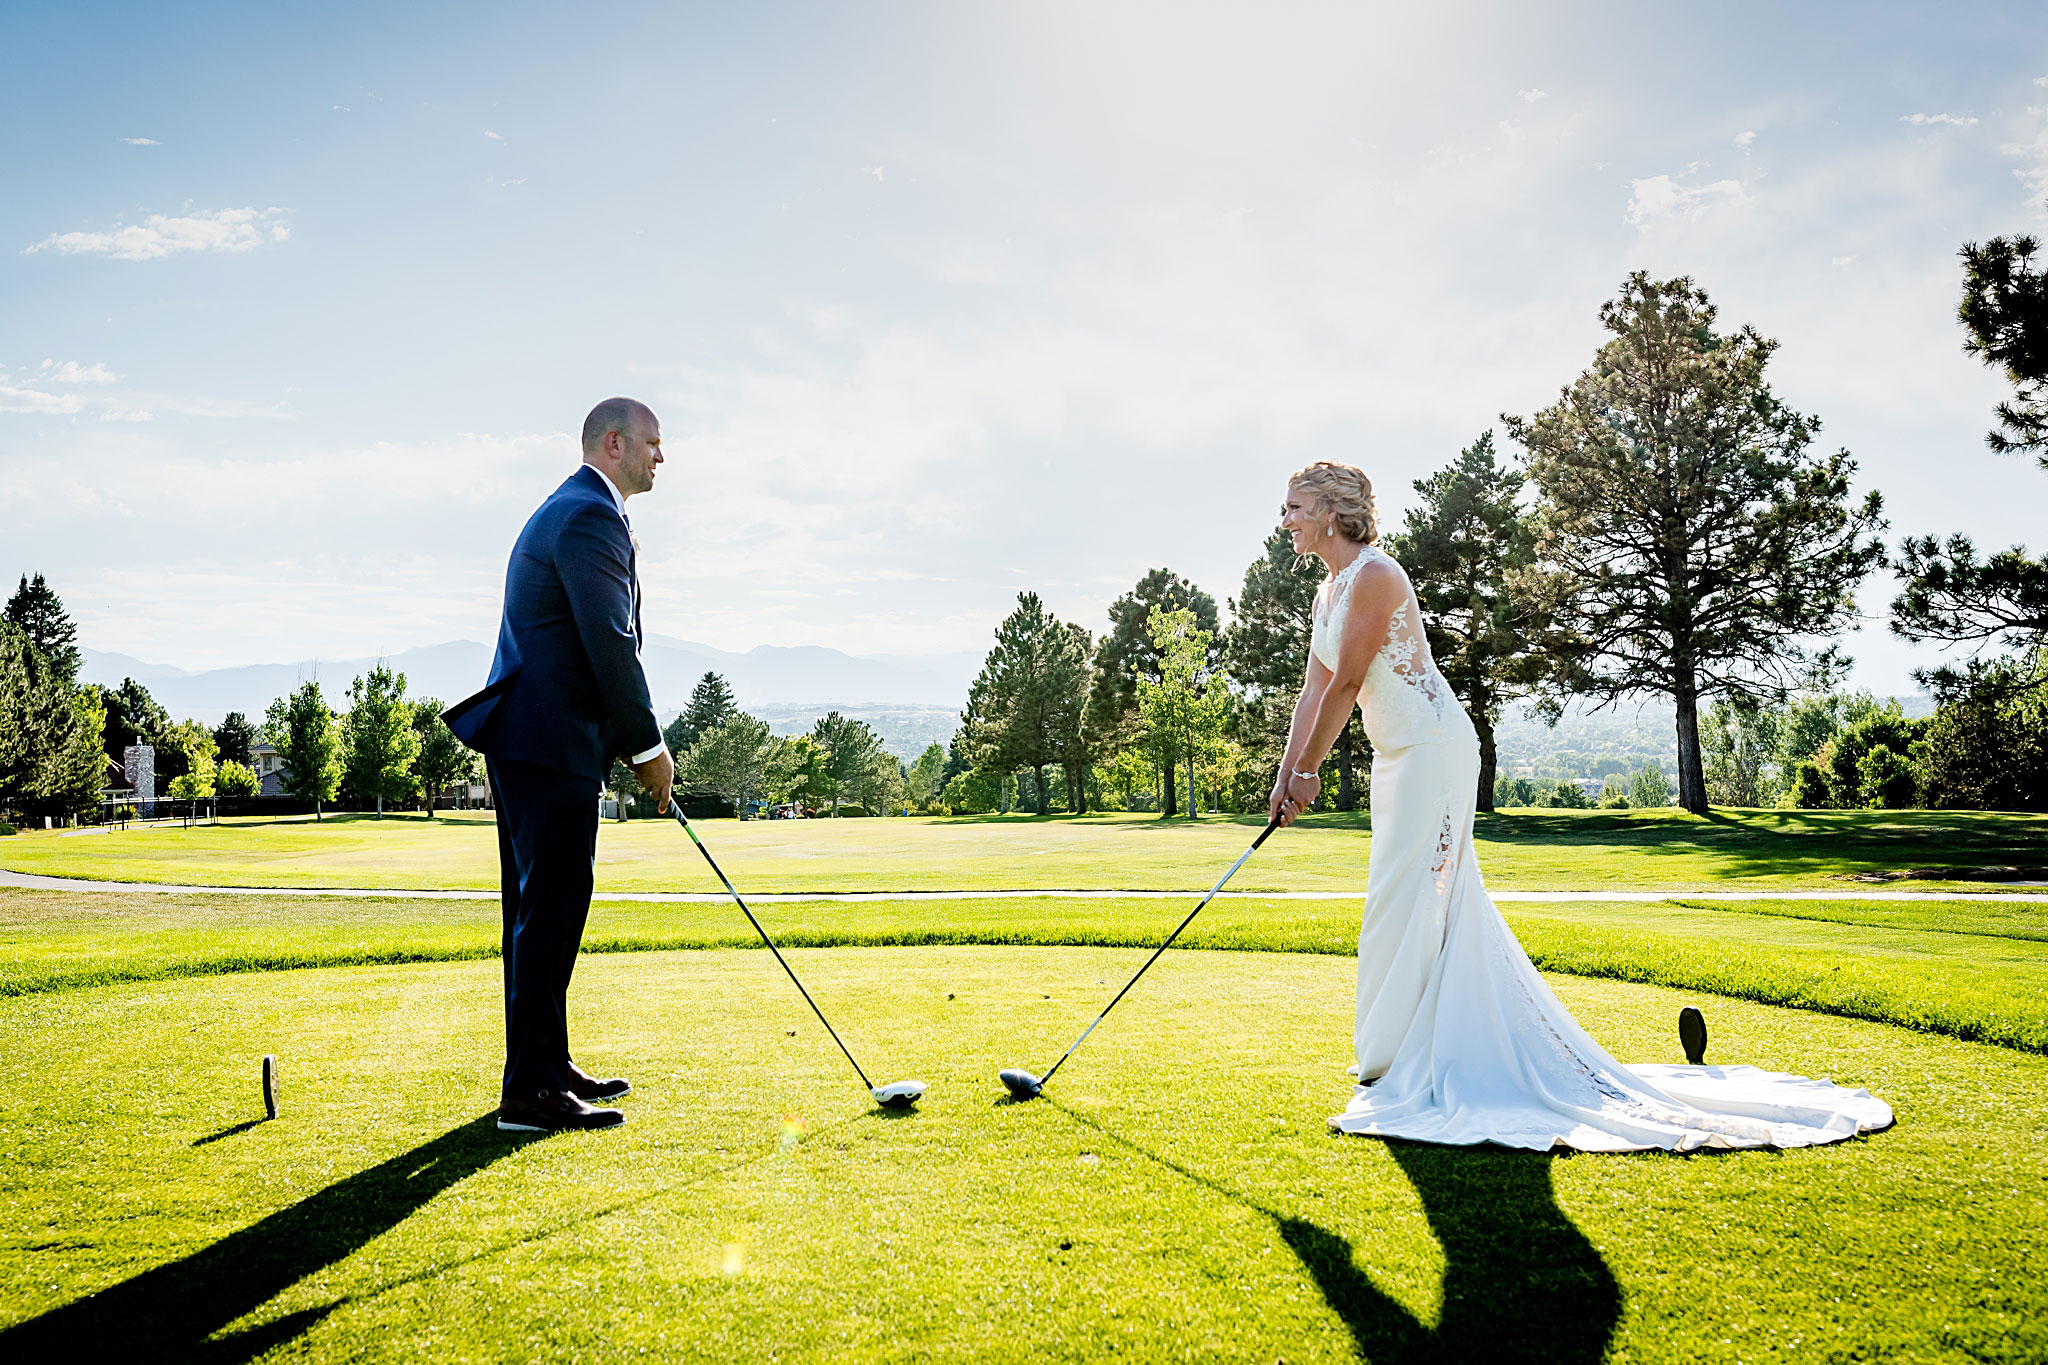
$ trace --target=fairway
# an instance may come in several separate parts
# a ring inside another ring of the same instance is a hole
[[[1706,818],[1667,812],[1516,811],[1478,817],[1478,857],[1490,884],[1512,890],[1683,890],[1853,887],[1859,875],[2015,866],[2047,879],[2048,816],[1937,811],[1715,811]],[[743,892],[1041,889],[1203,890],[1244,849],[1263,822],[1259,817],[1210,816],[1190,823],[1143,814],[1075,817],[999,817],[702,822],[702,835]],[[30,831],[0,841],[0,869],[88,879],[217,886],[496,889],[498,877],[495,827],[487,812],[440,816],[343,817],[152,826],[89,833]],[[1232,883],[1239,890],[1363,894],[1371,818],[1360,815],[1315,814],[1270,841]],[[672,821],[642,820],[601,826],[597,874],[598,892],[718,891],[718,883]],[[1917,876],[1906,886],[1996,891],[1998,885],[1939,876]]]
[[[150,1353],[218,1340],[210,1358],[401,1359],[570,1354],[595,1358],[1016,1358],[1022,1330],[1033,1356],[1322,1360],[1516,1354],[1570,1361],[1733,1359],[2016,1359],[2048,1351],[2038,1267],[2048,1226],[2048,1059],[1810,1014],[1708,1000],[1717,1056],[1869,1086],[1897,1108],[1896,1129],[1829,1149],[1710,1156],[1553,1157],[1332,1138],[1322,1124],[1346,1094],[1351,964],[1328,956],[1215,952],[1174,956],[1033,1104],[1000,1103],[997,1067],[1047,1064],[1135,962],[1125,949],[951,948],[796,951],[795,961],[873,1071],[931,1081],[925,1104],[901,1118],[876,1111],[765,954],[717,951],[588,957],[571,1000],[582,1061],[636,1079],[626,1130],[519,1142],[490,1129],[501,1007],[493,962],[252,974],[31,996],[0,1003],[0,1187],[8,1217],[0,1251],[8,1355],[81,1354],[142,1331]],[[1588,1029],[1626,1060],[1675,1060],[1675,992],[1566,978],[1559,991]],[[261,1124],[255,1061],[280,1055],[283,1115]]]

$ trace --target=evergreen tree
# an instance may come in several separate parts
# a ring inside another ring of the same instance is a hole
[[[241,711],[231,711],[212,734],[221,763],[233,762],[246,766],[252,765],[251,749],[258,737],[257,729]]]
[[[1978,646],[1998,638],[2016,652],[2048,644],[2048,558],[2033,559],[2018,545],[1979,561],[1970,537],[1951,534],[1945,544],[1933,536],[1907,537],[1901,544],[1897,569],[1905,588],[1891,606],[1891,631],[1909,641]],[[2001,426],[1987,435],[1987,444],[2000,453],[2032,451],[2048,469],[2048,273],[2032,267],[2037,240],[2024,236],[1963,246],[1964,288],[1958,316],[1966,332],[1965,351],[2004,371],[2015,393],[1995,410]],[[1961,694],[1973,687],[1972,676],[1946,666],[1915,671],[1917,680],[1939,693]]]
[[[1407,513],[1402,532],[1387,539],[1385,548],[1408,572],[1423,616],[1429,647],[1441,674],[1464,703],[1479,738],[1478,809],[1491,812],[1497,767],[1495,729],[1504,703],[1533,690],[1546,674],[1544,646],[1549,614],[1540,590],[1543,580],[1527,572],[1534,560],[1533,519],[1518,505],[1525,477],[1498,464],[1490,430],[1461,452],[1450,465],[1414,485],[1421,502]]]
[[[1269,770],[1275,769],[1286,744],[1294,708],[1306,673],[1315,595],[1327,574],[1316,559],[1294,554],[1288,532],[1277,529],[1266,538],[1263,555],[1247,567],[1241,596],[1230,601],[1232,622],[1223,639],[1222,666],[1241,689],[1230,723],[1240,743],[1253,750]],[[1338,775],[1336,808],[1347,812],[1356,808],[1358,788],[1353,771],[1371,750],[1355,707],[1331,749]]]
[[[737,713],[737,706],[731,689],[721,675],[707,670],[694,687],[687,706],[663,732],[672,756],[680,760],[703,734]]]
[[[163,737],[172,726],[168,713],[152,697],[145,686],[132,678],[125,678],[120,688],[104,690],[100,698],[106,717],[104,732],[105,751],[116,764],[124,762],[126,748],[133,745],[162,746]]]
[[[0,622],[0,809],[11,808],[35,815],[65,816],[91,809],[97,800],[106,772],[101,743],[104,714],[97,688],[72,689],[25,631],[10,622]]]
[[[2029,235],[1966,244],[1961,250],[1965,277],[1958,317],[1966,332],[1965,352],[2003,371],[2014,390],[2012,399],[1996,406],[1999,427],[1987,434],[1986,443],[1998,453],[2034,452],[2048,469],[2048,273],[2032,267],[2038,241]]]
[[[317,680],[308,680],[288,697],[274,700],[267,710],[265,733],[281,759],[280,785],[286,793],[313,802],[317,821],[324,803],[333,799],[339,785],[341,774],[339,729],[333,712],[327,707]]]
[[[2048,649],[2037,649],[2024,662],[2005,659],[1974,663],[1967,672],[1946,685],[1937,708],[1921,730],[1916,772],[1920,797],[1929,807],[2029,811],[2048,810]]]
[[[970,691],[962,726],[963,749],[976,767],[998,776],[1023,768],[1034,770],[1037,814],[1047,814],[1048,794],[1044,768],[1050,764],[1074,764],[1082,750],[1081,729],[1088,677],[1085,633],[1077,632],[1046,611],[1036,593],[1020,593],[1018,608],[997,627],[995,643]],[[1077,783],[1069,782],[1070,800]]]
[[[433,819],[435,797],[454,783],[475,781],[481,758],[461,743],[440,717],[444,708],[437,698],[420,698],[410,704],[411,721],[418,747],[411,764],[412,777],[423,796],[426,814]]]
[[[1130,591],[1114,601],[1109,610],[1111,627],[1096,646],[1084,719],[1094,753],[1113,753],[1125,746],[1138,731],[1137,681],[1141,676],[1157,682],[1162,677],[1157,651],[1150,634],[1149,619],[1153,606],[1169,611],[1187,609],[1195,613],[1197,629],[1208,633],[1210,644],[1204,667],[1212,669],[1220,663],[1222,646],[1218,631],[1219,619],[1214,598],[1167,568],[1150,570]],[[1177,808],[1174,770],[1164,768],[1164,813],[1173,814]]]
[[[1652,692],[1669,696],[1676,708],[1679,805],[1698,814],[1708,808],[1698,725],[1700,704],[1716,696],[1778,699],[1807,659],[1803,640],[1842,631],[1854,617],[1854,589],[1883,558],[1881,498],[1874,490],[1858,503],[1850,499],[1851,456],[1808,452],[1820,421],[1783,406],[1763,379],[1776,344],[1747,326],[1729,335],[1715,332],[1716,310],[1690,278],[1656,282],[1637,271],[1599,314],[1612,338],[1555,405],[1528,419],[1505,417],[1540,496],[1537,546],[1569,643],[1556,646],[1553,658],[1569,688],[1605,701]]]
[[[411,768],[420,750],[420,738],[413,728],[412,708],[405,698],[405,677],[380,664],[350,684],[350,710],[342,722],[343,769],[347,783],[360,799],[374,799],[377,818],[382,816],[386,799],[401,800],[410,797],[416,782]]]
[[[32,577],[22,575],[18,589],[4,608],[4,620],[22,631],[32,646],[44,656],[54,674],[65,688],[74,686],[83,657],[76,645],[76,627],[69,618],[58,595],[49,587],[41,572]]]

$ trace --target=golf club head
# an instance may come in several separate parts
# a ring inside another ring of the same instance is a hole
[[[1037,1097],[1041,1092],[1043,1083],[1039,1077],[1023,1069],[1012,1068],[999,1071],[999,1078],[1014,1098],[1020,1100],[1026,1100]]]
[[[925,1092],[927,1084],[919,1080],[905,1080],[873,1088],[871,1093],[877,1104],[885,1108],[906,1109],[915,1104]]]

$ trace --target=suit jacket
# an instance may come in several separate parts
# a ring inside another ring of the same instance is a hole
[[[641,641],[636,551],[602,475],[586,464],[564,481],[532,515],[516,541],[508,569],[501,627],[489,681],[482,691],[444,711],[444,719],[462,742],[494,758],[538,764],[604,782],[614,760],[653,748],[662,738],[639,657]]]

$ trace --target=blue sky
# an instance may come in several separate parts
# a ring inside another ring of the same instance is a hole
[[[1773,381],[1887,496],[1894,528],[2040,543],[2048,480],[1981,445],[2001,384],[1959,350],[1956,249],[1963,241],[2042,227],[2048,186],[2048,11],[2038,6],[1432,6],[946,5],[38,6],[16,2],[0,10],[0,572],[45,571],[71,604],[85,644],[190,667],[380,652],[494,631],[506,549],[529,510],[577,459],[572,435],[593,400],[626,391],[657,407],[671,456],[656,492],[634,502],[653,630],[729,648],[812,642],[864,653],[979,650],[1022,588],[1090,627],[1143,570],[1164,563],[1225,598],[1258,551],[1286,472],[1318,457],[1364,465],[1395,524],[1421,478],[1506,413],[1540,408],[1590,360],[1598,308],[1632,268],[1695,275],[1724,313],[1781,341]],[[1874,578],[1860,596],[1872,626],[1847,641],[1868,686],[1903,689],[1917,656],[1881,630],[1889,583]]]

